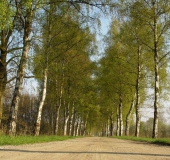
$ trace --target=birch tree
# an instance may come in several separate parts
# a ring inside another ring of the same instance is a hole
[[[34,14],[34,10],[36,7],[35,5],[33,9],[33,5],[32,1],[29,1],[29,4],[16,1],[16,6],[15,6],[18,13],[18,17],[21,23],[21,25],[23,29],[23,46],[22,55],[20,61],[19,68],[18,66],[17,76],[15,84],[15,90],[14,88],[13,98],[11,104],[9,116],[8,121],[7,130],[7,134],[10,135],[16,135],[16,130],[17,116],[19,104],[21,89],[23,81],[26,68],[26,64],[29,50],[30,46],[30,37],[32,25],[32,22]]]
[[[127,135],[129,132],[129,119],[133,112],[133,108],[135,108],[136,118],[136,131],[135,135],[139,137],[140,120],[139,109],[144,100],[144,95],[140,102],[140,93],[144,93],[146,85],[144,77],[140,77],[146,73],[142,67],[144,62],[145,52],[146,47],[141,48],[141,41],[138,40],[144,37],[144,35],[141,28],[138,29],[137,23],[133,21],[130,17],[128,20],[124,21],[116,22],[112,22],[111,29],[110,27],[109,35],[106,40],[107,47],[105,53],[106,55],[103,61],[106,61],[104,65],[113,70],[109,72],[109,69],[105,69],[106,73],[104,74],[107,82],[104,86],[107,86],[109,81],[109,90],[111,89],[111,85],[113,85],[113,90],[118,94],[117,101],[117,127],[117,135],[121,135],[120,133],[121,123],[120,119],[122,119],[120,115],[122,114],[121,107],[122,109],[122,97],[123,95],[124,106],[123,115],[124,117],[126,113],[126,123],[125,134]],[[122,86],[119,91],[118,86]],[[111,78],[114,83],[112,82],[110,82]],[[121,23],[118,26],[117,23]]]
[[[129,88],[128,84],[133,84],[134,80],[134,76],[130,76],[130,71],[128,70],[131,66],[130,67],[128,63],[128,58],[126,48],[123,43],[120,42],[122,41],[119,37],[121,22],[115,21],[111,24],[107,39],[106,40],[107,47],[105,51],[105,56],[101,61],[101,73],[103,81],[101,85],[106,89],[108,90],[110,99],[112,96],[112,102],[117,109],[113,112],[117,113],[117,135],[123,136],[123,123],[124,115],[127,109],[126,110],[127,101],[125,97],[129,96],[128,95],[128,91],[131,86]]]
[[[143,26],[147,26],[148,28],[145,32],[150,33],[147,37],[151,40],[149,44],[142,38],[140,39],[143,44],[147,46],[150,50],[150,54],[152,55],[154,64],[154,78],[155,76],[154,83],[154,114],[153,127],[153,131],[152,138],[157,138],[158,136],[158,111],[160,107],[159,101],[160,99],[160,73],[161,75],[160,69],[162,59],[167,58],[165,57],[169,54],[168,53],[164,53],[161,51],[165,44],[164,41],[165,36],[163,36],[167,33],[169,24],[169,11],[170,11],[168,7],[169,3],[167,0],[154,0],[150,1],[143,1],[135,2],[136,9],[138,8],[138,10],[134,10],[134,17],[137,21],[141,20]]]
[[[46,38],[43,45],[43,57],[44,61],[43,68],[43,80],[42,93],[38,111],[37,119],[35,127],[35,136],[38,136],[40,132],[41,120],[42,115],[42,111],[46,97],[47,87],[48,71],[49,61],[48,63],[49,58],[48,57],[52,54],[50,53],[52,49],[51,50],[52,33],[53,22],[52,22],[54,17],[53,16],[54,13],[56,9],[56,6],[53,5],[51,0],[50,0],[50,4],[49,9],[45,12],[47,12],[46,21],[47,26],[46,26],[48,29],[47,33],[45,33],[42,35],[46,37]]]
[[[22,46],[19,42],[18,44],[18,48],[21,49],[21,54],[15,80],[15,84],[13,96],[10,108],[10,111],[8,120],[7,129],[6,133],[9,135],[16,135],[16,131],[17,117],[19,104],[21,91],[24,78],[26,70],[26,66],[27,64],[29,51],[31,43],[30,44],[31,40],[33,34],[30,33],[34,33],[32,31],[32,27],[33,21],[35,17],[35,12],[36,14],[39,8],[42,4],[43,0],[35,1],[34,0],[22,1],[14,0],[16,1],[11,2],[15,12],[17,12],[16,13],[13,19],[14,20],[16,21],[15,25],[13,23],[13,28],[16,27],[15,28],[22,37]]]

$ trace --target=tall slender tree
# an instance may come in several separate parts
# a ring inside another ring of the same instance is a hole
[[[165,47],[163,46],[165,45],[164,40],[165,37],[164,34],[167,33],[169,24],[169,16],[170,11],[168,7],[169,3],[167,0],[154,0],[150,1],[136,1],[133,5],[133,12],[132,10],[133,17],[138,24],[139,20],[143,23],[141,25],[148,28],[145,32],[144,35],[148,35],[147,36],[150,41],[150,43],[146,43],[146,37],[140,38],[141,43],[148,47],[153,58],[154,72],[154,78],[155,76],[154,83],[154,112],[153,131],[152,138],[157,138],[158,136],[158,110],[160,106],[159,102],[160,98],[159,99],[160,91],[160,72],[161,60],[162,58],[166,58],[167,53],[164,53],[160,50]]]
[[[12,59],[11,57],[7,62],[7,55],[13,51],[18,50],[21,48],[9,44],[13,44],[11,38],[16,29],[15,27],[17,19],[17,12],[15,8],[12,8],[12,2],[6,1],[1,1],[0,4],[0,22],[1,20],[0,25],[0,129],[1,127],[2,116],[3,110],[3,99],[6,86],[6,84],[10,82],[7,77],[8,76],[7,72],[8,73],[7,65],[9,64]],[[11,81],[13,79],[12,77]],[[13,16],[14,18],[11,17]]]
[[[20,20],[22,28],[23,28],[23,47],[21,59],[20,58],[20,63],[18,68],[15,86],[13,97],[11,104],[9,116],[8,120],[7,131],[6,133],[9,135],[16,135],[16,130],[17,116],[19,104],[21,89],[23,81],[26,68],[26,64],[29,50],[30,46],[30,37],[32,25],[32,22],[34,14],[34,10],[37,6],[36,7],[35,5],[33,9],[33,5],[32,1],[29,1],[29,3],[25,3],[19,2],[19,4],[16,0],[15,6],[18,14],[19,21]]]

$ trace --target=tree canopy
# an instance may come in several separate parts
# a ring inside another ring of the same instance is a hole
[[[165,100],[169,103],[167,93],[169,93],[169,40],[170,12],[168,0],[140,0],[136,1],[116,0],[111,1],[107,0],[86,0],[82,1],[76,0],[64,0],[60,1],[46,0],[16,0],[10,1],[6,0],[0,2],[0,115],[0,127],[1,131],[9,135],[26,134],[36,135],[43,134],[68,135],[76,136],[81,135],[90,135],[111,136],[115,134],[118,136],[127,135],[125,136],[134,135],[137,137],[141,135],[152,136],[152,138],[167,135],[166,131],[162,132],[158,128],[168,128],[162,121],[159,116],[163,110]],[[105,36],[99,39],[103,42],[98,44],[98,39],[102,20],[101,16],[110,17],[111,21],[108,31]],[[37,84],[37,88],[34,93],[26,92],[30,88],[25,84],[30,77]],[[144,108],[149,109],[151,113],[146,122],[143,122],[143,116]],[[146,127],[152,124],[153,128],[152,133],[146,134]],[[94,57],[100,53],[98,60],[93,61]],[[102,47],[102,53],[98,50]]]

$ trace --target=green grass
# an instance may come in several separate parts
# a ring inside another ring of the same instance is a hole
[[[3,135],[0,135],[0,146],[5,145],[16,145],[27,144],[40,143],[47,142],[58,141],[62,141],[70,139],[78,138],[79,137],[67,136],[36,136],[38,137],[30,136],[21,136],[11,137]]]
[[[169,139],[167,138],[151,139],[153,138],[144,138],[130,137],[123,136],[119,136],[117,137],[113,137],[115,138],[128,140],[137,141],[150,143],[154,144],[165,145],[170,146],[170,137]]]

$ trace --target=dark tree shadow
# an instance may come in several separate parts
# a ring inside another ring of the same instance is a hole
[[[95,152],[91,151],[93,152],[87,151],[88,152],[84,151],[85,152],[81,151],[80,152],[76,151],[42,151],[26,150],[10,149],[0,149],[0,152],[14,152],[29,153],[38,153],[53,154],[102,154],[117,155],[132,155],[136,156],[134,155],[141,156],[155,156],[170,157],[170,154],[159,154],[143,153],[130,153],[126,152],[128,153],[124,152]]]

